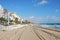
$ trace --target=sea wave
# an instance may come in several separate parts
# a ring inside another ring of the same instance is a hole
[[[60,29],[60,25],[41,25],[39,26],[44,27],[47,28],[45,27],[50,28],[56,28]]]

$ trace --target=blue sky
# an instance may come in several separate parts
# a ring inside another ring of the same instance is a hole
[[[55,22],[55,23],[59,22],[60,24],[60,0],[0,0],[0,5],[4,6],[2,7],[4,8],[11,12],[15,12],[20,16],[25,19],[35,22]]]

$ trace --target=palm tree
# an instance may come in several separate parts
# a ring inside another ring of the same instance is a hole
[[[18,24],[18,18],[15,18],[15,23]]]
[[[6,19],[2,17],[0,17],[0,22],[4,24],[7,23],[7,19]]]

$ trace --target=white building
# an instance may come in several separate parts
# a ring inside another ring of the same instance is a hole
[[[6,10],[0,5],[0,17],[1,17],[8,19],[7,18],[8,11]]]
[[[15,18],[18,18],[18,22],[19,21],[22,19],[15,13],[17,12],[13,12],[10,14],[10,18],[11,20],[15,20]]]
[[[0,17],[2,17],[3,9],[3,8],[0,4]]]
[[[15,18],[18,18],[18,21],[21,21],[22,24],[23,19],[22,21],[21,17],[16,14],[16,12],[9,13],[6,9],[5,11],[4,9],[0,4],[0,17],[3,17],[7,19],[8,17],[8,13],[9,15],[10,20],[13,20],[14,22]]]

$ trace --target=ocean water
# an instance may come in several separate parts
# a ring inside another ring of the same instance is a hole
[[[43,27],[47,28],[45,27],[50,28],[55,28],[60,29],[60,22],[59,24],[55,23],[50,24],[52,23],[41,23],[43,24],[39,23],[39,26]]]

